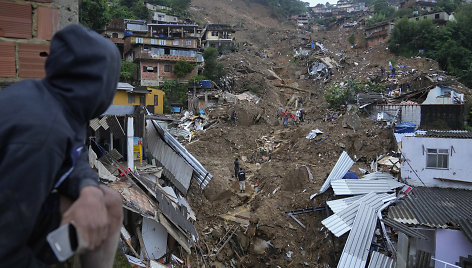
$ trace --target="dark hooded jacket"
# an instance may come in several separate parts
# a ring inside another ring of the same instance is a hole
[[[0,214],[0,267],[44,267],[42,263],[36,259],[32,250],[26,245],[44,202],[53,189],[75,200],[83,187],[90,185],[98,185],[98,176],[88,165],[88,151],[83,147],[86,139],[86,129],[89,121],[103,113],[112,102],[119,76],[120,64],[120,55],[114,44],[96,33],[78,25],[70,25],[57,33],[51,42],[50,53],[46,62],[46,77],[41,80],[25,80],[14,84],[0,92]]]

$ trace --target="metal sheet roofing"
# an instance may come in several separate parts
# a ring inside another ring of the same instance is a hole
[[[391,180],[395,179],[390,173],[380,172],[372,172],[374,173],[370,173],[363,176],[362,179],[370,180],[387,179],[391,179]]]
[[[384,199],[381,198],[381,196],[375,193],[369,193],[358,200],[354,202],[345,209],[338,213],[336,213],[327,218],[322,221],[322,224],[330,230],[334,235],[338,237],[351,230],[354,221],[358,212],[360,204],[366,204],[375,209],[376,210],[380,208],[384,203]]]
[[[394,180],[386,180],[382,179],[376,180],[368,180],[360,179],[356,180],[348,179],[343,179],[341,180],[333,181],[331,184],[334,191],[335,195],[350,195],[363,194],[373,192],[379,193],[392,192],[396,188],[402,187],[405,185]]]
[[[342,178],[348,171],[352,166],[354,162],[345,151],[343,151],[334,167],[326,180],[322,186],[320,190],[320,194],[326,191],[329,187],[332,181],[338,180]]]
[[[472,221],[472,206],[469,204],[472,199],[472,191],[463,189],[438,188],[428,187],[415,187],[403,200],[399,200],[395,206],[389,207],[388,213],[388,217],[402,223],[407,224],[422,225],[435,228],[447,228],[453,225],[460,225],[461,220]],[[472,229],[460,227],[467,237],[472,237]]]
[[[411,237],[413,237],[421,239],[428,240],[428,237],[419,232],[414,229],[411,228],[406,225],[396,221],[388,218],[384,218],[382,221],[387,225]]]
[[[149,151],[158,162],[164,167],[163,174],[168,178],[169,178],[174,185],[178,190],[184,194],[186,194],[188,189],[190,185],[190,181],[192,177],[193,168],[179,155],[167,144],[160,137],[152,124],[148,124],[146,127],[147,146]]]
[[[0,77],[15,77],[16,75],[16,71],[15,50],[15,43],[11,42],[0,42]]]
[[[118,90],[133,91],[134,87],[131,84],[122,82],[118,82],[117,87]]]
[[[418,131],[416,137],[424,137],[445,138],[449,138],[468,139],[472,139],[472,132],[467,131],[463,130],[451,130],[447,131],[435,130],[430,130],[423,132],[424,131],[419,132]]]
[[[367,261],[369,250],[375,230],[377,220],[376,209],[368,204],[363,202],[359,206],[359,210],[353,224],[352,231],[350,232],[337,267],[340,268],[361,268],[365,267]]]
[[[130,105],[110,105],[110,107],[101,115],[114,115],[119,116],[130,115],[134,113],[135,107],[136,106]]]
[[[369,263],[368,268],[395,268],[396,266],[396,264],[395,260],[377,251],[373,251],[371,254],[371,257]]]
[[[327,201],[327,205],[329,206],[334,213],[338,213],[345,209],[354,202],[358,200],[364,196],[365,195],[357,195],[355,196],[349,197],[335,200]],[[378,194],[380,198],[382,198],[385,203],[387,199],[389,200],[396,195],[392,194],[388,194],[384,193],[382,194]]]
[[[22,78],[43,78],[45,75],[45,71],[44,67],[46,59],[46,57],[41,55],[41,53],[45,53],[49,54],[49,44],[36,44],[22,43],[18,43],[19,65],[19,76]]]
[[[174,150],[186,160],[193,168],[194,172],[193,177],[199,185],[201,189],[204,189],[212,179],[213,175],[207,171],[195,157],[191,154],[166,130],[161,127],[157,122],[158,121],[153,120],[152,123],[158,131],[160,136],[163,137],[164,142],[166,143]]]
[[[4,37],[23,38],[27,39],[32,37],[32,8],[30,4],[21,4],[5,2],[0,2],[0,36]]]

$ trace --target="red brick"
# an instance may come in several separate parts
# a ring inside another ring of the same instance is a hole
[[[0,36],[5,37],[23,38],[27,38],[27,39],[32,37],[32,9],[30,4],[21,4],[5,2],[0,2]]]
[[[57,9],[53,9],[48,7],[38,7],[38,32],[37,37],[40,39],[47,40],[51,40],[54,33],[58,30],[59,18],[59,12]]]
[[[43,78],[45,75],[44,65],[47,57],[41,57],[40,54],[41,52],[45,52],[49,54],[49,45],[45,44],[36,44],[18,43],[19,53],[19,76],[22,78]]]
[[[15,44],[11,42],[0,42],[0,77],[16,77],[15,50]]]

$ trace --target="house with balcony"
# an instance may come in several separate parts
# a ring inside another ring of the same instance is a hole
[[[235,41],[233,35],[235,31],[230,25],[224,24],[207,24],[201,32],[201,39],[202,47],[206,48],[211,47],[217,48],[219,49],[225,47],[230,47],[234,46]]]
[[[390,34],[394,27],[394,23],[391,21],[385,21],[373,25],[365,29],[365,37],[367,42],[367,46],[370,47],[378,45],[387,42]]]
[[[124,45],[125,57],[126,60],[136,62],[138,66],[138,77],[141,86],[159,86],[166,80],[178,80],[173,71],[173,67],[177,61],[182,60],[190,63],[195,64],[195,69],[184,78],[179,79],[180,83],[188,81],[189,77],[197,74],[197,65],[203,62],[203,56],[197,51],[198,41],[197,25],[193,24],[147,24],[148,31],[145,35],[139,36],[126,36]]]

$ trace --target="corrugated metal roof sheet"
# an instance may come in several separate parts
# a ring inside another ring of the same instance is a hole
[[[392,219],[405,224],[423,225],[435,228],[446,228],[454,223],[460,226],[460,221],[464,219],[472,220],[472,206],[469,204],[472,199],[472,190],[443,188],[423,187],[416,187],[402,200],[398,201],[396,205],[389,207],[388,216]],[[461,229],[468,237],[472,237],[472,234],[468,228]]]
[[[413,237],[421,239],[428,240],[428,237],[417,231],[409,227],[408,226],[394,220],[388,218],[384,218],[383,221],[385,224],[411,237]]]
[[[15,43],[11,42],[0,42],[0,77],[16,77],[16,70],[15,49]]]
[[[51,40],[54,33],[58,30],[59,24],[59,13],[58,9],[54,9],[47,7],[38,7],[37,12],[38,15],[37,20],[37,38],[45,40]]]
[[[359,210],[355,219],[351,232],[350,232],[337,267],[340,268],[363,268],[366,264],[370,246],[372,242],[377,220],[376,209],[365,202],[361,202],[359,206]]]
[[[160,137],[152,124],[148,124],[146,127],[147,146],[149,151],[153,156],[159,163],[164,168],[163,173],[167,178],[169,178],[174,185],[178,190],[184,194],[186,194],[188,189],[190,185],[190,181],[192,177],[193,169],[190,165],[167,144]]]
[[[161,127],[157,122],[158,121],[153,120],[152,123],[158,131],[161,137],[163,137],[165,143],[166,143],[187,161],[193,168],[194,172],[193,177],[199,185],[201,189],[204,189],[212,179],[213,175],[207,171],[195,157],[191,154],[166,130]]]
[[[45,75],[45,71],[44,67],[46,59],[47,58],[39,55],[45,52],[45,53],[49,54],[49,44],[34,44],[18,43],[19,57],[19,76],[22,78],[43,78]]]
[[[326,191],[329,187],[332,181],[338,180],[342,178],[348,171],[352,166],[354,162],[345,151],[343,151],[334,167],[326,180],[322,186],[320,190],[320,194]]]
[[[458,221],[461,229],[468,239],[472,242],[472,219],[462,219]]]
[[[418,137],[425,137],[446,138],[453,138],[468,139],[472,139],[472,132],[461,130],[451,130],[447,131],[435,130],[429,130],[425,132],[417,132],[416,135]]]
[[[334,213],[338,213],[345,209],[354,202],[358,200],[364,196],[365,195],[356,195],[356,196],[345,198],[335,200],[327,201],[327,204],[331,209]],[[378,194],[380,198],[386,202],[387,198],[389,200],[396,195],[392,194],[388,194],[384,193],[382,194]]]
[[[330,230],[334,235],[338,237],[351,230],[354,221],[359,208],[361,204],[366,204],[375,209],[376,210],[380,208],[384,204],[384,200],[377,194],[373,193],[369,193],[358,200],[354,202],[345,209],[338,213],[336,213],[327,218],[322,221],[322,224]]]
[[[130,85],[132,84],[122,82],[118,82],[117,87],[118,90],[133,91],[134,87],[134,86]]]
[[[21,4],[5,2],[0,2],[0,36],[6,37],[21,38],[25,38],[27,39],[32,38],[32,9],[30,4]]]
[[[391,180],[395,179],[390,173],[380,172],[375,172],[373,173],[367,174],[362,177],[362,179],[370,180],[387,179],[391,179]]]
[[[114,115],[118,116],[131,115],[134,113],[135,107],[136,106],[130,105],[110,105],[110,107],[101,115]]]
[[[366,180],[360,179],[356,180],[350,179],[341,179],[343,180],[332,181],[331,185],[334,191],[335,195],[350,195],[363,194],[372,192],[381,193],[389,192],[393,191],[393,189],[405,186],[405,185],[394,180],[385,180],[381,179],[377,180]]]
[[[90,128],[91,127],[94,131],[97,131],[101,126],[99,122],[99,119],[95,118],[89,121]]]
[[[396,264],[395,260],[377,251],[373,251],[371,254],[371,257],[369,263],[368,268],[395,268],[396,266]]]

